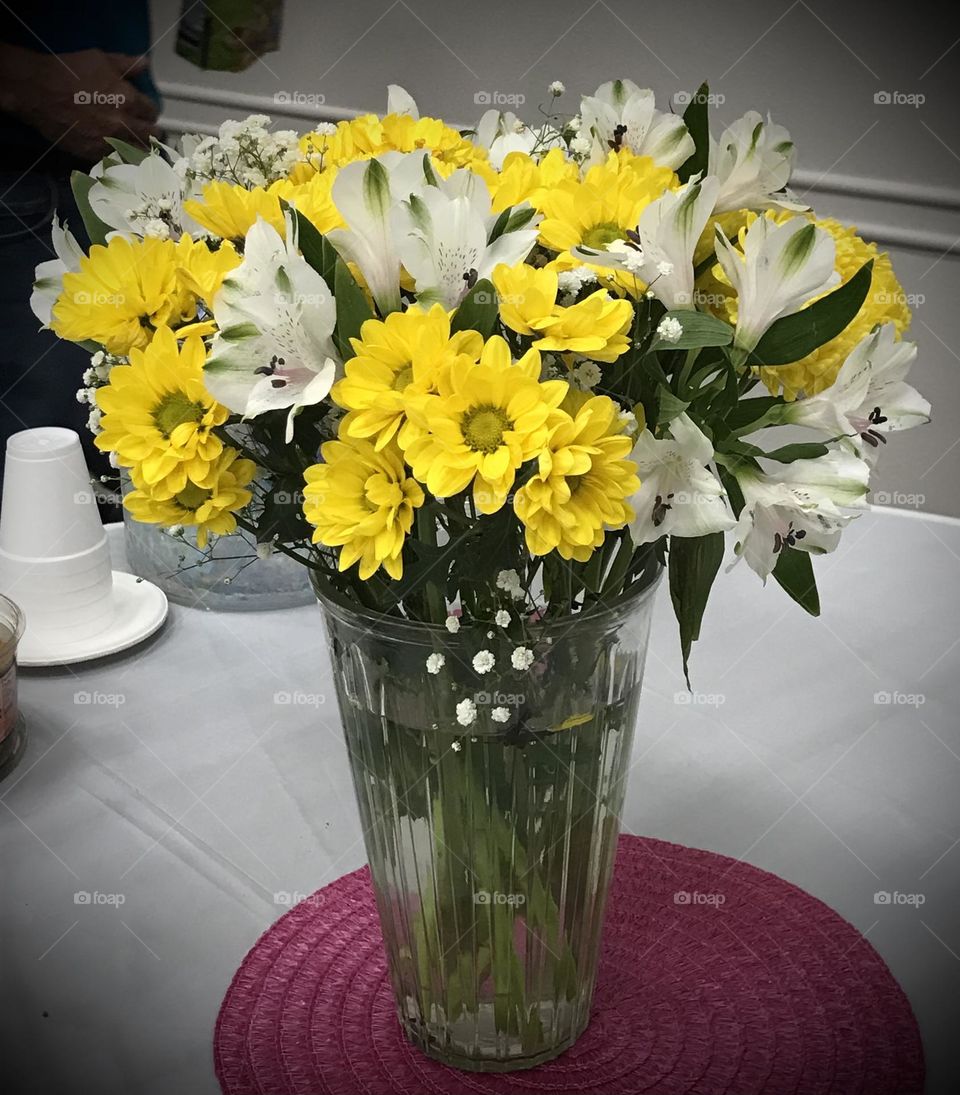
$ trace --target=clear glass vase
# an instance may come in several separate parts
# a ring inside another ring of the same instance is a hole
[[[655,570],[647,587],[616,608],[529,625],[463,627],[454,635],[441,627],[368,614],[320,595],[329,633],[337,692],[399,1018],[407,1036],[427,1054],[455,1067],[481,1071],[504,1071],[534,1066],[568,1049],[587,1026],[597,968],[604,909],[614,858],[657,577]],[[478,674],[473,657],[483,649],[494,655],[495,667]]]

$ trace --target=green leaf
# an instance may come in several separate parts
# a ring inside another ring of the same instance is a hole
[[[689,402],[679,399],[669,388],[661,387],[658,392],[659,399],[658,410],[656,421],[657,425],[666,425],[689,408]]]
[[[679,179],[685,183],[694,175],[698,173],[702,175],[707,171],[709,155],[709,128],[708,105],[709,83],[703,82],[684,111],[683,119],[695,145],[695,150],[691,155],[679,168],[677,172]]]
[[[366,320],[374,317],[366,298],[344,262],[338,258],[335,263],[334,284],[337,318],[336,322],[335,339],[344,363],[355,355],[349,339],[360,337],[360,329]]]
[[[481,333],[484,339],[488,338],[493,331],[498,316],[497,297],[494,287],[488,279],[480,279],[464,297],[451,322],[451,333],[467,330],[475,330]]]
[[[139,165],[150,153],[151,151],[138,148],[120,139],[108,137],[104,139],[115,150],[126,164]]]
[[[794,601],[812,616],[820,616],[820,603],[811,558],[808,553],[785,545],[780,553],[777,563],[772,573],[778,583]]]
[[[94,183],[93,179],[83,171],[75,170],[71,174],[71,188],[85,228],[91,244],[104,244],[107,233],[111,230],[92,210],[89,200],[89,192]]]
[[[693,642],[699,638],[700,628],[710,591],[724,555],[725,541],[722,531],[699,537],[691,538],[670,536],[668,566],[670,594],[679,627],[684,673],[689,688],[689,658]]]
[[[707,313],[690,310],[673,310],[666,313],[663,319],[670,318],[676,319],[681,325],[682,332],[678,340],[669,342],[658,338],[652,345],[651,350],[669,350],[725,346],[732,343],[734,330],[731,325]]]
[[[815,442],[807,442],[803,443],[792,443],[763,454],[768,459],[783,463],[788,463],[801,459],[812,459],[827,455],[830,450],[826,444]]]
[[[805,357],[841,333],[856,316],[865,300],[871,284],[873,260],[870,260],[845,284],[798,312],[777,320],[766,332],[748,359],[750,365],[776,366],[790,364]]]
[[[332,293],[335,287],[335,271],[338,255],[336,251],[326,238],[318,230],[299,210],[282,203],[285,207],[290,209],[296,217],[299,248],[304,258],[313,269],[323,277]]]

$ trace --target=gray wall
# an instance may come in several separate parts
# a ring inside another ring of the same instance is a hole
[[[281,47],[239,74],[202,72],[173,53],[180,0],[154,0],[155,69],[166,96],[165,118],[173,125],[206,126],[254,109],[279,115],[274,96],[307,105],[286,124],[299,125],[320,113],[333,118],[355,110],[383,110],[387,82],[402,83],[425,110],[465,124],[477,118],[481,93],[526,96],[521,112],[532,118],[550,80],[562,79],[570,90],[563,102],[572,111],[580,94],[617,75],[655,88],[662,109],[675,91],[693,91],[705,77],[721,100],[715,114],[717,128],[751,108],[770,113],[790,130],[800,152],[796,185],[821,214],[843,218],[888,248],[905,291],[916,298],[912,336],[921,347],[913,381],[934,404],[934,423],[894,439],[881,460],[874,499],[960,516],[960,382],[960,147],[955,122],[960,27],[950,5],[827,4],[824,0],[628,3],[623,0],[522,0],[461,4],[443,0],[355,0],[349,4],[287,0]]]

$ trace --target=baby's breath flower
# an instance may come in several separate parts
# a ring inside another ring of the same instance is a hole
[[[457,616],[449,615],[445,621],[445,626],[450,633],[454,634],[460,630],[460,620]]]
[[[477,707],[473,700],[469,698],[465,698],[456,705],[456,714],[458,723],[463,726],[467,726],[471,724],[475,721],[477,714]]]
[[[482,650],[474,656],[472,661],[473,667],[478,674],[487,674],[495,666],[495,656],[488,650]]]
[[[510,712],[507,707],[499,706],[491,710],[491,718],[494,722],[501,723],[506,723],[510,717]]]
[[[657,334],[660,339],[665,342],[675,343],[679,340],[683,332],[683,327],[679,320],[673,317],[668,316],[661,320],[657,328]]]
[[[552,96],[557,97],[563,95],[566,89],[564,83],[559,80],[555,80],[550,83],[548,90]]]
[[[451,743],[451,747],[454,752],[459,752],[462,748],[462,744],[459,740],[455,740]]]
[[[534,654],[530,649],[524,646],[515,647],[511,655],[511,664],[515,670],[522,671],[529,669],[534,660]]]
[[[497,588],[507,593],[515,599],[521,599],[525,596],[518,573],[514,570],[501,570],[498,574],[496,581]]]
[[[509,626],[511,619],[509,612],[501,608],[495,615],[494,620],[497,625],[501,627],[505,627]]]
[[[667,277],[673,272],[674,268],[673,263],[666,261],[662,261],[657,264],[657,271],[660,276]]]
[[[591,151],[591,143],[589,139],[579,135],[571,141],[570,146],[571,151],[578,156],[585,156]]]
[[[439,674],[445,663],[445,656],[441,653],[431,653],[426,660],[426,668],[429,673],[434,675]]]

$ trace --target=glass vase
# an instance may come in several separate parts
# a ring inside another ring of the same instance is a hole
[[[337,694],[400,1024],[411,1041],[429,1055],[462,1070],[503,1071],[531,1067],[554,1057],[570,1046],[587,1027],[597,968],[605,903],[614,859],[651,617],[656,572],[646,587],[618,607],[534,624],[514,618],[510,626],[463,626],[453,635],[444,627],[367,614],[318,591],[327,623]]]

